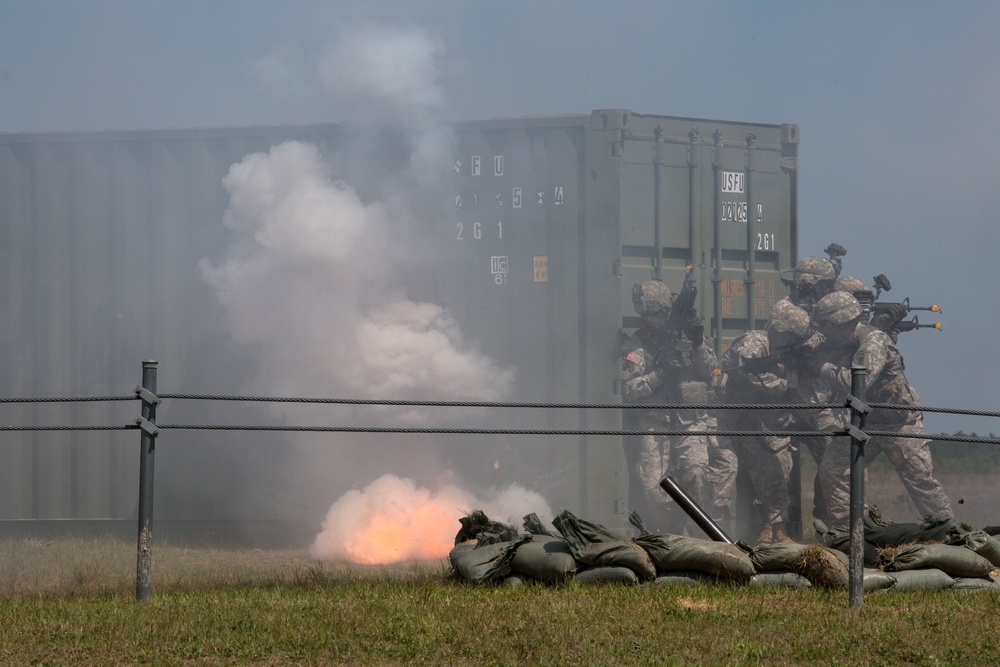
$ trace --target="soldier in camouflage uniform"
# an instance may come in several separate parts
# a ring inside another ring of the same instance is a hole
[[[812,311],[813,321],[825,340],[819,351],[818,382],[828,389],[832,403],[844,400],[850,392],[852,364],[865,367],[865,401],[918,407],[919,398],[905,376],[898,350],[886,333],[861,322],[862,308],[854,297],[844,292],[834,292],[819,300]],[[941,519],[953,518],[951,503],[934,475],[929,444],[927,439],[879,436],[871,438],[866,447],[866,461],[871,462],[883,451],[891,462],[909,494],[920,516]],[[842,436],[827,447],[818,474],[831,525],[846,526],[849,521],[849,495],[850,441]],[[904,434],[923,434],[922,412],[915,410],[896,410],[876,409],[866,419],[864,428],[876,431],[888,431]]]
[[[908,313],[907,307],[901,303],[889,304],[886,309],[873,316],[874,293],[868,285],[858,278],[851,276],[844,276],[837,280],[835,290],[849,293],[857,299],[862,308],[862,314],[861,321],[870,325],[886,333],[891,339],[894,344],[898,342],[899,329],[895,327]]]
[[[684,324],[681,331],[669,331],[668,320],[674,297],[661,281],[649,280],[636,287],[633,294],[633,306],[644,324],[623,345],[623,400],[628,403],[663,404],[706,404],[717,360],[710,346],[705,344],[703,323],[696,319]],[[642,486],[648,511],[647,524],[652,530],[680,533],[688,523],[686,515],[672,502],[658,484],[669,473],[700,506],[708,508],[712,496],[711,487],[706,475],[709,462],[708,437],[703,435],[661,436],[649,434],[638,437],[635,455],[628,457],[634,469],[630,473],[630,480]],[[641,410],[637,417],[637,430],[649,432],[667,430],[708,431],[707,414],[704,409],[678,410]]]
[[[822,297],[834,290],[837,278],[837,271],[832,261],[828,259],[816,256],[802,258],[793,268],[791,281],[792,290],[790,296],[785,299],[807,311]]]
[[[776,302],[775,307],[779,309],[787,305],[797,305],[808,313],[818,300],[835,289],[839,271],[831,259],[817,256],[809,256],[798,261],[792,271],[791,295]],[[809,412],[797,411],[795,417],[803,430],[828,430],[839,425],[838,417],[829,410],[818,410]],[[823,453],[830,440],[829,437],[795,438],[792,444],[793,450],[800,450],[804,447],[808,451],[818,467],[822,461]],[[799,400],[806,403],[826,403],[822,396],[817,394],[814,386],[807,377],[805,381],[800,383]],[[814,501],[813,516],[825,519],[824,500],[816,479],[813,491]],[[818,344],[818,340],[813,340],[810,345]]]
[[[798,380],[797,370],[786,362],[772,361],[761,364],[752,362],[801,346],[811,334],[809,316],[804,310],[787,301],[777,302],[765,330],[748,331],[736,338],[719,363],[727,374],[725,402],[732,404],[793,403]],[[789,504],[788,482],[792,466],[791,443],[789,436],[760,435],[732,438],[732,445],[737,453],[740,467],[747,472],[754,491],[754,502],[760,522],[759,543],[791,541],[786,532]],[[789,427],[790,417],[787,411],[759,410],[742,411],[726,410],[722,414],[726,430],[751,431],[779,431]]]

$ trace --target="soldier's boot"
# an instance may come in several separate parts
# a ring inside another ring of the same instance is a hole
[[[773,524],[772,525],[772,541],[775,543],[792,543],[795,541],[785,533],[785,522],[778,522]]]
[[[773,536],[773,531],[772,524],[768,523],[764,523],[757,539],[758,544],[768,544],[772,542]]]

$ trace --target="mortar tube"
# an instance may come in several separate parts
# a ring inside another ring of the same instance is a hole
[[[706,534],[711,540],[730,544],[734,544],[733,540],[711,518],[684,490],[669,474],[660,479],[660,486],[674,501]]]

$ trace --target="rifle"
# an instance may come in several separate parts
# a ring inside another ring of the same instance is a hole
[[[720,369],[724,373],[729,373],[737,371],[753,374],[758,374],[772,370],[779,362],[787,367],[807,367],[813,359],[827,353],[847,349],[857,345],[856,341],[849,340],[838,343],[824,343],[814,348],[803,343],[799,343],[787,346],[773,354],[755,358],[745,359],[740,357],[737,365]],[[932,325],[919,325],[923,327]]]
[[[719,369],[724,373],[730,373],[737,371],[753,374],[758,374],[772,370],[774,366],[780,363],[788,365],[792,362],[799,363],[808,354],[813,353],[801,344],[796,344],[781,349],[777,352],[766,356],[747,359],[739,356],[736,365]]]
[[[693,266],[689,265],[685,267],[685,277],[680,290],[674,299],[666,324],[666,328],[678,337],[684,332],[691,321],[695,316],[694,305],[698,291],[692,278]]]
[[[935,322],[931,324],[920,324],[916,316],[911,320],[903,319],[912,311],[927,311],[935,313],[943,312],[939,305],[923,306],[912,306],[908,297],[901,302],[882,302],[876,301],[871,304],[871,324],[881,330],[887,332],[894,329],[899,332],[912,330],[920,328],[934,328],[939,330],[942,328],[940,322]]]
[[[692,365],[691,354],[693,341],[688,340],[686,334],[691,321],[696,317],[694,306],[698,290],[692,277],[693,266],[689,265],[685,267],[685,277],[680,290],[675,297],[665,324],[662,339],[662,343],[655,351],[655,364],[664,368],[686,368]]]
[[[892,328],[899,332],[910,331],[921,328],[933,328],[939,330],[943,329],[940,322],[936,322],[929,324],[920,324],[918,318],[916,315],[910,320],[901,320],[895,323],[895,324]]]

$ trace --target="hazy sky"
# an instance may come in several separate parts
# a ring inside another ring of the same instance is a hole
[[[893,281],[892,297],[942,305],[944,330],[907,333],[901,340],[909,376],[926,405],[1000,410],[996,388],[1000,360],[993,352],[998,323],[997,298],[985,290],[997,282],[996,256],[1000,248],[995,180],[1000,171],[1000,2],[551,2],[367,1],[362,2],[158,1],[147,0],[70,2],[0,0],[0,132],[262,125],[344,120],[351,112],[322,90],[323,61],[364,25],[427,31],[437,40],[447,70],[436,91],[450,119],[590,112],[594,108],[617,107],[645,113],[773,123],[800,124],[800,255],[818,254],[831,241],[848,247],[844,271],[867,280],[884,271]],[[929,430],[1000,431],[997,421],[928,416]]]

